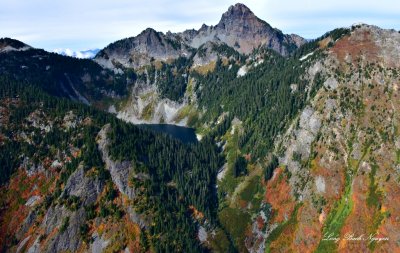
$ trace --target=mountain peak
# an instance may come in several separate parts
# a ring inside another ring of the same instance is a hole
[[[167,59],[175,59],[181,56],[185,57],[189,57],[191,52],[190,48],[196,49],[209,42],[214,42],[223,43],[242,54],[250,54],[255,49],[261,46],[274,50],[283,55],[288,55],[292,49],[299,47],[304,41],[301,37],[292,36],[283,34],[280,30],[272,28],[269,24],[259,18],[244,4],[238,3],[229,7],[227,11],[223,14],[218,24],[209,26],[203,24],[199,30],[187,30],[181,33],[166,33],[158,32],[149,27],[137,36],[122,40],[112,44],[99,53],[95,60],[101,65],[113,68],[114,64],[111,61],[116,61],[127,67],[140,67],[149,63],[152,58],[163,61]]]
[[[27,50],[31,48],[30,46],[18,40],[13,39],[9,38],[0,38],[0,52],[16,51],[20,51]]]
[[[12,46],[19,48],[17,47],[21,47],[26,46],[26,44],[18,40],[6,37],[4,38],[0,38],[0,43],[3,45],[14,45]]]
[[[216,31],[220,40],[224,42],[229,46],[233,47],[241,53],[248,54],[252,52],[252,50],[262,45],[268,45],[268,47],[284,55],[288,53],[286,48],[283,47],[283,42],[288,39],[281,31],[274,29],[266,22],[260,19],[244,4],[239,3],[229,7],[228,11],[223,14],[220,21],[215,28]]]
[[[230,6],[228,10],[222,16],[220,23],[225,23],[231,21],[242,21],[252,19],[256,20],[258,19],[255,15],[246,5],[239,3],[237,3],[237,4]]]
[[[160,32],[157,32],[155,29],[151,28],[147,28],[139,34],[136,38],[141,43],[143,43],[151,45],[158,45],[161,43],[162,39],[163,36],[164,38],[164,34]]]
[[[144,35],[158,34],[158,33],[155,29],[151,28],[148,28],[144,30],[139,34],[139,36]]]
[[[223,14],[220,21],[216,27],[225,31],[230,32],[234,31],[239,36],[243,36],[243,34],[254,35],[260,33],[272,33],[274,29],[266,22],[260,19],[244,4],[239,3],[229,7],[228,11]]]
[[[252,13],[252,11],[245,5],[241,3],[238,3],[229,7],[228,12],[231,11],[238,11],[243,12]]]

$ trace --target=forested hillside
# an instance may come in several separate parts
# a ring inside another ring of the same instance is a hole
[[[306,41],[297,35],[286,35],[258,18],[244,5],[238,4],[229,8],[216,26],[203,25],[199,30],[188,30],[181,33],[162,33],[149,28],[137,36],[117,41],[100,51],[94,60],[82,60],[50,53],[11,39],[0,39],[0,197],[0,252],[318,252],[398,252],[400,239],[399,224],[400,141],[399,136],[400,32],[363,24],[333,30],[314,40]],[[134,124],[175,124],[194,129],[198,142],[184,143],[165,134],[156,133]],[[362,241],[342,239],[352,233],[365,236]],[[327,234],[340,239],[326,240]]]
[[[1,181],[1,239],[2,251],[15,250],[17,246],[43,251],[89,249],[99,239],[92,233],[98,233],[102,240],[109,242],[106,249],[111,251],[127,249],[133,250],[172,251],[205,251],[196,239],[197,227],[194,212],[201,213],[200,223],[205,220],[214,226],[218,225],[216,216],[217,204],[215,185],[216,172],[222,160],[212,141],[205,139],[202,143],[187,145],[163,135],[150,132],[123,122],[108,114],[86,106],[50,96],[34,85],[2,77],[0,81],[1,109],[0,147]],[[100,130],[110,128],[106,136],[110,157],[106,158],[98,143]],[[117,189],[131,189],[125,194]],[[132,221],[131,215],[143,217]],[[117,163],[115,171],[109,163]],[[27,237],[22,246],[18,242]],[[121,178],[122,174],[129,178]],[[49,223],[49,219],[57,219]]]
[[[69,98],[87,104],[94,104],[99,103],[99,106],[107,104],[108,99],[122,97],[128,93],[128,84],[134,81],[136,77],[133,71],[129,72],[117,74],[111,71],[104,69],[90,59],[79,59],[63,56],[38,49],[30,48],[26,50],[13,50],[6,52],[0,53],[0,74],[14,79],[31,83],[41,87],[46,92],[55,96]],[[5,39],[1,39],[10,47],[21,42],[15,40]]]

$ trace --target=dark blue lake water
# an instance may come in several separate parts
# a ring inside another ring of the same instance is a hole
[[[165,133],[176,139],[177,139],[185,143],[195,143],[198,141],[196,137],[195,130],[192,128],[185,127],[167,124],[141,124],[140,126],[144,127],[153,131]]]

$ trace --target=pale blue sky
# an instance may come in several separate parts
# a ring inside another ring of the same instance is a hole
[[[51,51],[57,48],[70,48],[74,50],[81,50],[95,48],[101,48],[116,40],[136,35],[146,28],[151,27],[159,31],[166,31],[178,32],[188,29],[194,28],[198,29],[204,23],[208,25],[216,25],[225,10],[238,1],[222,0],[185,1],[181,0],[170,1],[165,0],[5,0],[0,0],[0,37],[12,37],[23,41],[33,46]],[[400,1],[388,0],[373,1],[369,0],[333,0],[327,1],[319,0],[242,0],[257,16],[286,33],[295,33],[307,38],[314,38],[337,27],[349,26],[354,23],[361,22],[377,25],[384,28],[400,29]]]

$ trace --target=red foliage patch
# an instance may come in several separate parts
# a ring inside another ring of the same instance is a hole
[[[340,62],[344,62],[345,58],[347,55],[351,56],[353,64],[361,56],[365,56],[365,59],[371,62],[376,62],[378,59],[378,48],[373,39],[369,31],[365,30],[357,30],[351,35],[343,38],[336,42],[333,48],[332,47],[332,52],[336,55]]]
[[[256,221],[257,223],[258,228],[259,230],[263,230],[263,229],[265,225],[264,219],[260,216],[258,216]]]
[[[204,214],[196,209],[196,207],[192,205],[190,205],[189,208],[190,213],[192,214],[193,218],[198,219],[196,220],[202,219],[204,218]]]
[[[283,172],[283,168],[277,168],[274,173],[273,177],[267,183],[265,200],[272,205],[272,209],[274,210],[274,217],[272,222],[282,222],[289,218],[293,211],[296,203],[291,194],[291,188],[287,181],[287,176]]]

